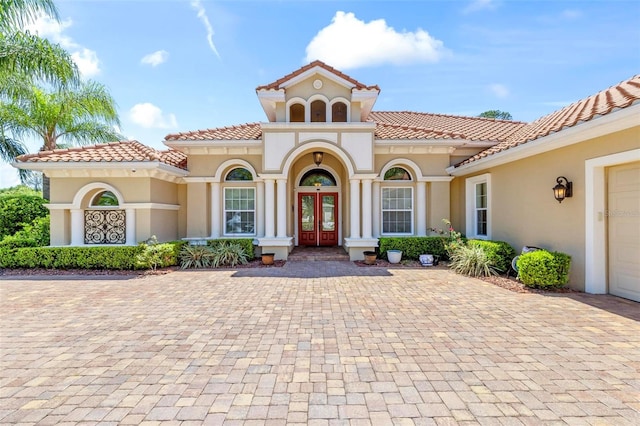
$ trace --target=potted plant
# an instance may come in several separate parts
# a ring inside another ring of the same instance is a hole
[[[261,257],[263,265],[271,265],[274,263],[274,259],[275,253],[262,253]]]
[[[402,258],[402,251],[400,250],[388,250],[387,252],[387,256],[390,263],[395,263],[393,264],[400,263],[400,262]]]
[[[368,265],[372,265],[376,263],[377,253],[374,251],[365,251],[363,252],[364,256],[364,263]]]

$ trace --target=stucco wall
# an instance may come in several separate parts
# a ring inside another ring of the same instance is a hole
[[[585,252],[585,160],[637,148],[640,135],[640,126],[628,130],[615,133],[556,150],[481,171],[462,177],[457,177],[452,183],[451,207],[456,228],[464,231],[465,221],[465,178],[485,173],[491,173],[491,196],[492,232],[491,239],[508,241],[518,252],[525,245],[532,245],[570,254],[573,258],[570,283],[573,288],[584,290]],[[564,176],[573,182],[573,196],[559,203],[554,199],[552,190],[558,176]]]
[[[173,241],[179,239],[178,230],[178,211],[174,210],[152,210],[149,215],[150,223],[150,228],[159,241]]]
[[[100,182],[110,184],[122,194],[126,202],[151,202],[151,179],[146,177],[140,178],[104,178],[89,177],[85,178],[51,178],[51,193],[50,195],[51,203],[71,203],[77,192],[87,184]]]
[[[262,157],[258,155],[229,154],[231,155],[189,155],[188,164],[190,177],[213,177],[221,164],[228,160],[237,159],[241,159],[248,162],[259,174],[262,169]]]
[[[343,97],[350,101],[351,95],[350,90],[320,75],[317,74],[286,89],[286,99],[287,101],[293,98],[298,97],[302,98],[306,100],[314,94],[321,94],[327,97],[330,101],[337,97]],[[315,89],[313,86],[313,82],[317,79],[322,81],[323,85],[321,89]]]
[[[423,176],[447,176],[446,169],[449,166],[449,156],[445,154],[429,154],[425,155],[405,154],[379,154],[375,156],[375,171],[379,173],[386,164],[397,159],[407,159],[417,164],[421,170]]]

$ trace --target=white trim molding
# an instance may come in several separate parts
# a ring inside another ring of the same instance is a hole
[[[491,174],[489,173],[484,174],[465,179],[465,204],[466,226],[465,232],[468,238],[487,239],[491,239],[492,231],[492,219]],[[486,204],[487,202],[487,218],[487,230],[486,235],[477,235],[477,225],[475,212],[476,210],[476,185],[486,182],[487,196]]]
[[[608,260],[607,245],[607,225],[605,216],[607,193],[605,168],[632,162],[640,161],[640,149],[627,151],[591,159],[585,161],[585,293],[604,294],[608,292],[607,264]]]

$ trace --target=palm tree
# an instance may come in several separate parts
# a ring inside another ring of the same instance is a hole
[[[120,125],[115,102],[104,85],[93,81],[86,81],[73,86],[65,86],[47,91],[32,85],[30,93],[26,93],[9,103],[0,103],[0,120],[3,124],[3,131],[5,138],[9,135],[18,140],[28,137],[35,137],[43,142],[41,150],[54,150],[62,144],[81,145],[119,140],[121,136],[114,128]],[[43,187],[45,198],[48,198],[48,180],[44,179]]]
[[[52,0],[1,0],[0,5],[0,79],[20,75],[35,79],[41,79],[55,85],[71,83],[78,81],[79,77],[78,71],[68,52],[58,45],[22,30],[23,26],[34,19],[40,14],[46,14],[58,20],[57,10]],[[5,95],[11,87],[0,83],[0,95]]]

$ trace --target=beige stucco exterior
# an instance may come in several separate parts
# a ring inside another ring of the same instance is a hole
[[[640,160],[640,106],[629,104],[549,132],[485,155],[482,150],[509,142],[504,134],[515,135],[527,123],[502,122],[466,117],[459,128],[436,127],[453,116],[424,117],[412,122],[411,113],[381,125],[367,119],[380,91],[376,86],[365,86],[322,64],[314,63],[271,85],[258,87],[257,94],[268,120],[263,123],[168,136],[164,144],[186,156],[186,166],[154,160],[138,162],[33,163],[23,167],[44,171],[51,179],[51,245],[84,245],[85,211],[108,208],[88,206],[101,191],[114,192],[120,204],[112,209],[124,211],[126,240],[118,243],[135,244],[154,235],[161,241],[184,239],[193,242],[218,238],[253,238],[257,253],[270,251],[283,260],[300,241],[303,208],[297,194],[337,194],[338,200],[334,219],[335,243],[345,249],[353,260],[362,259],[364,250],[375,250],[381,236],[426,236],[443,227],[442,219],[450,219],[454,227],[469,236],[509,242],[517,251],[527,244],[572,255],[571,287],[592,292],[606,292],[606,219],[601,217],[606,205],[606,167]],[[488,222],[486,234],[476,235],[471,213],[477,183],[488,186]],[[573,182],[573,196],[558,204],[551,191],[560,175]],[[246,195],[243,226],[235,227],[235,214],[226,193]],[[401,202],[410,204],[385,215],[382,194],[403,194]],[[336,185],[301,186],[301,181],[308,172],[330,177]],[[310,109],[315,100],[325,102],[326,122],[311,120]],[[385,233],[386,227],[383,217],[402,217],[402,232]],[[401,167],[411,179],[393,180],[384,176],[388,169]],[[291,106],[297,103],[305,109],[305,122],[290,120]],[[228,174],[236,168],[245,169],[251,179],[228,180]],[[332,116],[332,106],[340,101],[348,113]],[[464,135],[479,122],[481,129],[473,137]],[[323,153],[321,164],[314,164],[313,152]],[[487,127],[500,134],[492,141]],[[564,113],[554,119],[567,119]]]
[[[509,242],[518,252],[524,245],[535,246],[572,255],[572,267],[570,277],[570,287],[585,291],[586,254],[585,229],[586,180],[585,165],[586,160],[637,149],[640,141],[640,125],[625,130],[589,139],[572,145],[474,172],[470,174],[457,176],[451,183],[451,207],[453,222],[456,229],[466,230],[465,180],[485,173],[491,176],[491,199],[492,231],[490,239]],[[552,190],[558,176],[564,176],[573,182],[573,196],[560,203],[554,199]]]

